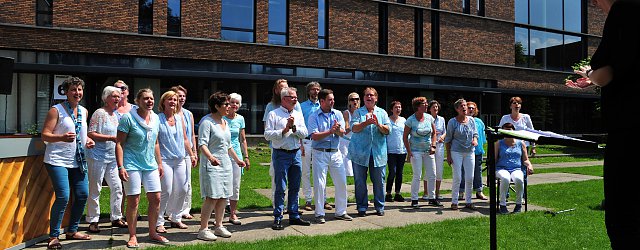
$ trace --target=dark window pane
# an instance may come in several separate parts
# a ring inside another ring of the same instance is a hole
[[[130,59],[132,59],[130,57],[110,56],[89,56],[88,58],[87,56],[87,61],[86,65],[89,66],[97,66],[118,67],[132,67],[132,63]]]
[[[528,24],[529,20],[528,19],[528,9],[529,11],[528,4],[528,0],[515,0],[515,22],[517,23]]]
[[[259,64],[251,64],[251,68],[250,70],[252,74],[264,74],[264,66]]]
[[[265,66],[264,69],[265,74],[278,75],[294,75],[294,69],[292,68],[277,67]]]
[[[532,53],[532,58],[531,67],[558,70],[562,70],[562,36],[561,34],[532,30],[530,32],[530,53]]]
[[[296,67],[296,75],[299,76],[307,77],[320,78],[324,78],[325,74],[325,69],[309,68],[298,67],[297,69]]]
[[[253,42],[254,40],[253,32],[244,31],[226,30],[222,30],[221,32],[221,36],[223,40],[227,40],[245,42]]]
[[[36,10],[39,12],[51,12],[53,9],[53,0],[38,0],[37,3]]]
[[[271,44],[282,45],[286,45],[286,35],[274,34],[268,34],[268,43]]]
[[[363,80],[382,81],[386,81],[386,73],[381,72],[361,71],[355,71],[355,79],[359,80]]]
[[[221,24],[223,28],[234,28],[254,30],[254,0],[222,0]]]
[[[324,38],[319,38],[318,41],[318,48],[326,48],[326,43]]]
[[[61,53],[51,53],[49,57],[49,63],[52,64],[76,65],[80,65],[81,63],[80,56],[79,54]]]
[[[287,33],[287,0],[269,0],[269,4],[268,25],[269,32],[278,32]]]
[[[37,14],[37,21],[36,25],[39,26],[52,27],[52,22],[53,24],[52,18],[52,14],[39,14],[41,13]]]
[[[251,71],[251,66],[250,64],[238,63],[234,63],[224,62],[226,63],[222,63],[222,70],[223,72],[240,73],[250,73]]]
[[[353,76],[354,72],[352,71],[344,71],[332,70],[328,70],[327,73],[327,77],[330,78],[334,78],[349,79],[353,79]]]
[[[515,65],[522,67],[527,67],[529,59],[529,42],[528,29],[520,28],[515,28]]]
[[[143,34],[152,34],[153,32],[153,0],[140,0],[139,3],[138,29],[138,33]]]
[[[215,63],[208,61],[188,60],[176,59],[163,59],[161,63],[161,69],[180,70],[205,71],[212,71],[215,67],[212,65]]]
[[[568,31],[577,32],[581,32],[582,20],[582,15],[581,0],[565,0],[564,13],[565,17],[564,30]]]
[[[580,37],[565,35],[564,38],[564,57],[565,61],[563,64],[563,71],[572,71],[571,66],[576,63],[580,61],[583,57],[582,56],[582,40]]]
[[[406,82],[415,83],[420,82],[420,78],[418,75],[406,74],[402,74],[397,73],[393,74],[389,74],[389,79],[387,80],[394,82]]]
[[[167,35],[172,36],[181,36],[181,0],[169,0],[168,2],[167,15]]]

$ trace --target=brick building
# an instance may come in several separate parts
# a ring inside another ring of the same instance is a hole
[[[501,115],[509,113],[508,99],[516,94],[524,99],[523,112],[531,115],[536,129],[573,134],[602,132],[598,110],[599,95],[594,90],[575,90],[564,87],[564,79],[571,71],[570,65],[592,54],[598,44],[605,16],[587,0],[410,0],[403,1],[355,0],[99,0],[89,1],[52,0],[2,0],[0,4],[0,56],[16,58],[11,95],[0,95],[0,133],[25,132],[35,124],[41,125],[54,98],[57,75],[78,75],[87,82],[84,101],[90,112],[101,106],[100,94],[103,87],[121,79],[133,88],[131,99],[138,89],[148,86],[155,90],[156,99],[172,85],[181,84],[189,90],[186,107],[200,117],[207,112],[206,100],[216,89],[243,95],[243,105],[240,112],[247,121],[247,133],[262,133],[262,116],[275,79],[284,78],[299,89],[300,102],[305,100],[304,85],[310,81],[317,81],[336,92],[336,108],[345,110],[347,94],[353,91],[361,93],[365,86],[374,86],[380,94],[379,106],[386,108],[393,99],[403,102],[405,117],[411,114],[410,98],[419,95],[438,100],[443,106],[442,114],[448,119],[454,115],[453,102],[460,97],[477,102],[487,125],[496,125]]]

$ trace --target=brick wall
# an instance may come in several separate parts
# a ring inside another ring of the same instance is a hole
[[[440,9],[450,11],[462,13],[463,9],[463,7],[462,0],[440,0]]]
[[[414,9],[402,6],[393,5],[389,5],[389,11],[388,26],[389,30],[388,35],[388,54],[393,55],[414,56],[415,52],[415,32]]]
[[[427,7],[431,7],[431,1],[429,0],[407,0],[406,2],[407,4],[420,6]]]
[[[485,16],[508,21],[515,21],[515,5],[514,0],[485,0]]]
[[[600,9],[598,7],[591,4],[587,4],[588,8],[587,10],[588,12],[588,23],[587,25],[588,33],[600,36],[602,35],[602,31],[606,18],[606,14]]]
[[[168,1],[166,0],[153,0],[153,35],[166,35],[167,31]]]
[[[318,5],[318,0],[299,0],[295,1],[290,1],[289,6],[290,7],[289,14],[289,43],[291,46],[318,47],[318,13],[317,9]],[[331,33],[329,34],[329,39],[332,40]],[[332,4],[333,0],[329,3]]]
[[[63,27],[87,29],[116,31],[129,32],[137,32],[138,18],[138,1],[132,0],[121,0],[117,1],[101,0],[87,1],[62,0],[54,2],[53,13],[53,27]],[[165,16],[165,24],[166,22],[166,14]]]
[[[432,52],[431,54],[432,45],[431,47],[432,42],[431,37],[432,28],[431,17],[431,12],[426,10],[423,10],[423,57],[426,58],[431,58]]]
[[[13,0],[9,1],[0,1],[0,23],[11,23],[18,24],[35,25],[36,15],[35,11],[36,7],[35,1]]]
[[[341,0],[339,1],[330,1],[329,20],[329,48],[335,49],[378,53],[378,3],[365,0]]]
[[[182,0],[182,15],[181,19],[182,25],[182,36],[185,37],[208,38],[220,38],[220,16],[221,4],[220,0]]]
[[[478,18],[470,18],[454,14],[441,13],[440,44],[441,59],[493,64],[510,65],[514,65],[514,29],[512,24],[499,22]]]
[[[268,43],[268,26],[269,0],[255,0],[256,4],[256,12],[255,20],[256,18],[255,25],[256,25],[255,30],[255,43]]]

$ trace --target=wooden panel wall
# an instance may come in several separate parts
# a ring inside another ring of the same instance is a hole
[[[54,199],[54,192],[47,172],[43,163],[43,155],[37,156],[21,157],[0,159],[0,209],[0,249],[5,249],[9,247],[14,246],[31,239],[48,234],[50,209]]]

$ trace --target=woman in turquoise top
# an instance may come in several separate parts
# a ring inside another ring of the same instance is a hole
[[[355,111],[350,122],[353,134],[349,146],[349,157],[352,161],[353,165],[355,186],[355,191],[358,214],[361,217],[366,216],[366,212],[368,205],[367,176],[367,172],[370,171],[370,177],[373,185],[374,203],[377,215],[384,216],[384,193],[385,167],[387,160],[387,152],[386,137],[389,133],[390,120],[385,110],[376,106],[378,99],[378,93],[373,87],[366,87],[363,94],[365,106],[360,108]]]
[[[228,94],[221,92],[216,92],[210,96],[208,103],[211,113],[203,118],[199,126],[198,139],[198,146],[201,152],[200,159],[200,172],[201,197],[204,199],[202,207],[201,222],[197,238],[203,240],[208,241],[215,240],[217,236],[226,238],[231,237],[231,233],[222,224],[224,216],[224,209],[228,199],[232,194],[233,185],[232,182],[232,166],[230,156],[240,166],[246,165],[237,155],[231,145],[231,134],[228,123],[222,117],[228,114],[229,100]],[[220,211],[215,213],[215,225],[213,233],[209,229],[208,223],[213,210]]]
[[[524,174],[522,170],[522,164],[526,165],[526,174],[529,175],[533,174],[533,168],[531,163],[529,160],[525,143],[521,140],[507,137],[507,138],[494,142],[495,144],[496,176],[500,181],[499,194],[500,214],[508,214],[506,201],[509,190],[510,181],[513,180],[516,192],[516,204],[512,213],[517,213],[521,212],[523,193],[524,195]],[[509,123],[504,123],[501,129],[510,130],[514,130],[515,128],[513,124]]]
[[[404,143],[412,165],[413,175],[411,189],[411,207],[418,208],[418,202],[421,178],[424,177],[428,184],[427,191],[427,195],[430,205],[441,206],[440,202],[436,198],[435,193],[436,167],[435,160],[436,138],[436,130],[433,117],[427,113],[427,99],[424,97],[415,97],[412,101],[412,106],[415,113],[409,117],[405,123],[403,138]]]
[[[236,93],[229,94],[229,111],[227,115],[223,117],[228,122],[231,135],[231,144],[238,158],[243,159],[247,170],[249,169],[250,165],[249,157],[247,149],[247,144],[245,134],[245,121],[243,116],[237,113],[242,103],[242,96]],[[237,206],[239,198],[241,178],[244,169],[234,162],[236,161],[231,161],[233,170],[232,174],[233,176],[233,193],[229,200],[230,209],[229,222],[235,225],[240,225],[241,223],[237,216]]]
[[[120,178],[124,181],[124,186],[127,197],[127,207],[126,212],[128,220],[129,236],[128,247],[138,247],[138,242],[136,234],[138,205],[140,200],[141,185],[144,185],[148,200],[149,236],[151,240],[158,243],[165,244],[169,242],[166,238],[158,234],[155,227],[159,212],[161,184],[160,179],[163,175],[163,168],[160,153],[160,148],[157,140],[159,128],[159,118],[153,111],[154,101],[152,89],[144,88],[137,93],[136,102],[138,106],[123,116],[119,122],[116,146],[116,159],[118,166]]]
[[[461,169],[465,166],[465,174],[464,178],[465,184],[465,208],[476,210],[476,208],[473,204],[471,198],[471,193],[473,177],[473,171],[475,158],[474,147],[478,145],[478,132],[473,117],[466,115],[467,109],[467,102],[463,99],[458,99],[454,104],[457,115],[449,120],[447,124],[447,128],[445,140],[445,145],[447,156],[447,161],[452,168],[453,179],[452,190],[452,199],[451,210],[458,210],[458,201],[459,187],[461,179]]]

